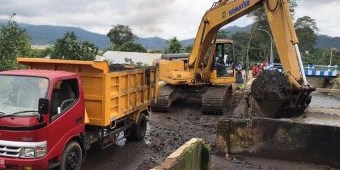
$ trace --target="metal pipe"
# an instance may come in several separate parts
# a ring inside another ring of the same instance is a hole
[[[294,44],[294,45],[296,52],[297,56],[300,69],[300,70],[302,77],[304,85],[307,86],[308,84],[305,74],[302,61],[301,56],[299,49],[298,44]]]

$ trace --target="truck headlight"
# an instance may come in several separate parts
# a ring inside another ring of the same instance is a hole
[[[46,155],[47,151],[47,146],[45,145],[41,146],[39,146],[35,147],[36,155],[36,157],[42,157]]]
[[[45,145],[41,145],[43,146],[27,147],[22,147],[20,154],[20,157],[23,158],[37,158],[45,156],[47,151],[47,146]]]
[[[20,157],[27,158],[34,158],[35,157],[35,153],[34,148],[22,148],[22,153],[21,151]]]

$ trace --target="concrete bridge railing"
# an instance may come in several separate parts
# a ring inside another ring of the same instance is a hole
[[[331,77],[337,77],[338,72],[337,71],[338,67],[337,65],[333,66],[327,65],[305,65],[304,67],[304,71],[306,76],[314,76]],[[281,64],[277,63],[273,63],[275,64],[269,68],[274,69],[276,69],[282,72],[284,71]]]

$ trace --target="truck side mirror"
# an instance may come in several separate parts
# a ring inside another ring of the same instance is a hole
[[[38,112],[41,114],[47,114],[49,109],[48,110],[49,106],[48,108],[49,104],[49,100],[45,98],[41,98],[39,99]]]

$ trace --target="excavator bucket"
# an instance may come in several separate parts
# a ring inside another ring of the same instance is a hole
[[[249,98],[249,103],[251,108],[251,112],[257,116],[272,118],[278,118],[297,117],[303,115],[304,111],[311,101],[311,97],[310,93],[316,89],[312,88],[304,88],[298,89],[288,83],[286,76],[282,73],[276,70],[264,70],[253,82],[251,88],[251,92]]]

